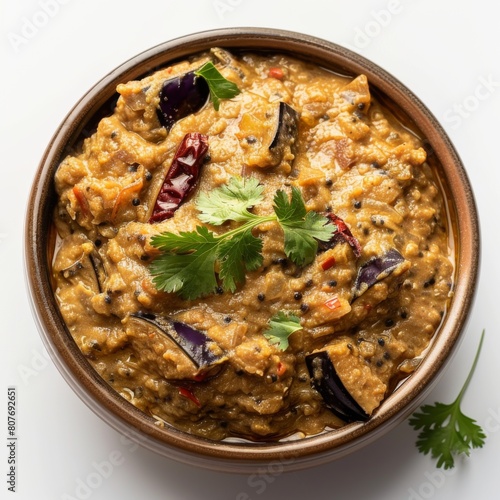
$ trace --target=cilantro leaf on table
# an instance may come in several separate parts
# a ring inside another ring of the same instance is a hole
[[[210,93],[210,97],[216,111],[218,111],[220,106],[220,101],[223,99],[229,99],[239,94],[240,90],[235,83],[228,80],[219,72],[212,62],[206,62],[201,68],[195,71],[195,75],[204,78],[208,85]]]
[[[470,455],[471,448],[481,448],[484,444],[486,437],[482,429],[475,420],[463,414],[461,410],[461,403],[468,386],[471,380],[478,361],[483,342],[485,332],[483,330],[479,344],[472,367],[464,384],[457,398],[450,405],[437,402],[433,405],[424,405],[410,417],[409,424],[416,430],[420,430],[416,443],[418,450],[424,454],[428,454],[437,459],[437,467],[443,467],[448,470],[454,467],[454,456],[461,454]]]
[[[275,198],[274,214],[267,216],[259,216],[248,211],[256,204],[262,201],[262,188],[256,179],[232,177],[228,184],[199,196],[196,205],[200,213],[199,217],[202,222],[214,225],[221,225],[228,220],[244,223],[238,227],[217,235],[204,226],[199,226],[193,232],[182,232],[178,235],[166,232],[152,238],[151,244],[162,252],[151,264],[150,271],[153,276],[153,282],[158,289],[168,292],[175,292],[185,299],[193,299],[213,293],[217,288],[220,279],[223,291],[234,292],[238,284],[245,281],[245,271],[254,271],[262,265],[262,239],[253,235],[252,230],[264,222],[277,222],[284,230],[284,252],[296,264],[301,266],[313,260],[317,250],[317,240],[329,241],[336,230],[336,226],[328,222],[328,218],[307,211],[300,192],[297,188],[293,188],[290,200],[284,191],[277,191]]]
[[[284,191],[278,191],[274,197],[275,211],[279,222],[284,232],[284,247],[285,253],[292,261],[301,266],[308,264],[313,261],[316,255],[318,247],[317,240],[324,241],[329,241],[337,227],[329,223],[327,219],[313,211],[307,212],[305,205],[299,190],[295,187],[293,187],[290,201]]]
[[[289,345],[288,339],[291,334],[301,329],[300,320],[297,316],[291,314],[289,315],[282,311],[280,311],[270,319],[268,323],[268,329],[264,331],[264,335],[271,344],[276,344],[283,351],[287,349]]]

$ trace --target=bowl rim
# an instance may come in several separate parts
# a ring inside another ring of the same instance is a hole
[[[406,86],[378,65],[345,47],[317,37],[297,32],[270,28],[236,27],[202,31],[170,40],[146,50],[124,62],[99,81],[77,102],[64,119],[48,144],[34,177],[26,213],[24,246],[25,274],[33,316],[45,346],[61,374],[86,405],[120,433],[151,450],[186,463],[193,463],[213,469],[247,471],[265,463],[279,460],[289,471],[326,462],[360,448],[384,434],[409,415],[431,390],[454,353],[462,337],[476,293],[480,261],[480,235],[478,214],[471,186],[463,164],[449,137],[432,113]],[[50,284],[46,249],[48,241],[47,221],[50,217],[50,200],[54,199],[53,176],[68,143],[73,142],[97,110],[113,97],[117,83],[139,78],[161,67],[214,46],[236,50],[283,52],[347,74],[367,74],[370,86],[385,95],[406,115],[426,139],[441,166],[447,185],[447,199],[451,212],[455,215],[456,263],[457,282],[446,318],[417,370],[394,392],[388,397],[367,423],[351,423],[341,428],[298,440],[262,443],[217,442],[193,436],[173,428],[163,429],[154,424],[154,420],[126,401],[104,382],[90,366],[68,333],[57,308]]]

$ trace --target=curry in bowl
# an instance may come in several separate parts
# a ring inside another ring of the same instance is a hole
[[[116,106],[59,165],[54,179],[58,200],[53,216],[58,236],[52,271],[56,299],[66,326],[82,353],[105,381],[133,405],[155,418],[159,426],[171,425],[191,434],[217,440],[232,437],[271,442],[291,435],[308,437],[353,421],[368,421],[398,384],[417,368],[421,356],[440,327],[453,291],[453,257],[450,226],[438,179],[421,139],[372,95],[367,77],[341,75],[284,54],[233,53],[216,48],[161,69],[145,77],[118,85]]]

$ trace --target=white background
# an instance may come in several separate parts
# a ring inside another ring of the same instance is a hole
[[[0,497],[23,499],[159,500],[340,499],[500,499],[499,453],[500,449],[500,344],[498,284],[498,187],[500,179],[499,143],[500,47],[498,8],[494,2],[453,0],[302,0],[292,1],[250,0],[144,0],[137,2],[129,0],[1,0],[0,25],[0,180],[0,320],[2,338],[0,408]],[[470,458],[458,461],[451,474],[435,468],[433,460],[416,452],[416,433],[405,422],[381,439],[349,457],[314,469],[285,475],[272,470],[267,476],[251,477],[212,472],[183,465],[123,442],[118,434],[99,419],[76,397],[46,355],[30,313],[23,277],[22,247],[24,214],[32,178],[48,141],[73,104],[100,78],[133,55],[162,42],[191,32],[228,26],[263,26],[295,30],[321,37],[351,48],[385,68],[417,94],[443,124],[464,161],[476,195],[482,227],[482,275],[474,308],[459,350],[426,402],[450,402],[458,392],[472,362],[481,331],[486,328],[485,344],[479,365],[462,408],[482,425],[488,436],[485,448],[473,451]],[[7,491],[7,386],[18,387],[18,473],[16,494]],[[98,477],[95,466],[114,459],[114,469]]]

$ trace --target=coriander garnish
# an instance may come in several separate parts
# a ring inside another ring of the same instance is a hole
[[[457,398],[450,404],[436,403],[432,405],[425,405],[420,408],[420,412],[414,413],[408,423],[417,430],[421,429],[416,444],[419,451],[425,454],[431,453],[432,457],[437,459],[437,467],[443,467],[448,470],[454,467],[454,456],[460,454],[469,456],[471,448],[479,448],[483,446],[486,436],[475,420],[463,414],[461,410],[461,403],[467,388],[471,380],[478,361],[485,333],[483,329],[480,341],[473,364],[466,380]]]
[[[168,292],[177,292],[183,299],[193,299],[213,293],[217,288],[220,279],[223,291],[235,292],[238,283],[244,282],[246,271],[254,271],[262,265],[262,239],[254,236],[251,231],[262,223],[276,221],[284,231],[284,253],[294,263],[301,266],[308,264],[315,258],[319,241],[329,241],[336,230],[336,226],[315,212],[307,211],[299,189],[292,187],[291,199],[283,190],[277,191],[274,197],[274,214],[267,216],[259,216],[250,212],[251,207],[262,201],[262,188],[255,178],[232,178],[227,185],[200,196],[197,202],[201,221],[213,225],[220,225],[229,220],[243,223],[242,225],[225,233],[217,235],[204,226],[197,226],[195,231],[177,234],[166,232],[152,237],[151,244],[163,252],[151,263],[150,270],[154,277],[153,282],[158,289]]]
[[[301,329],[300,320],[298,317],[292,314],[289,315],[282,311],[280,311],[270,319],[268,323],[268,328],[264,331],[264,335],[272,345],[276,345],[283,351],[287,349],[289,345],[288,339],[291,334]]]

